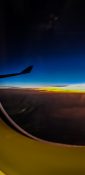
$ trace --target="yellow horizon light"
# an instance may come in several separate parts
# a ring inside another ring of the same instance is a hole
[[[38,90],[42,92],[43,91],[50,92],[63,93],[85,93],[85,89],[74,87],[38,87],[40,88],[35,88],[35,90]]]

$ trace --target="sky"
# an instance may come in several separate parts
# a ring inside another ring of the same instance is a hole
[[[0,85],[11,86],[32,86],[64,84],[68,84],[85,83],[85,4],[83,0],[62,0],[64,1],[59,0],[53,1],[55,0],[40,0],[42,1],[36,0],[37,1],[29,0],[28,1],[22,0],[12,0],[14,1],[9,0],[7,1],[3,0],[0,5],[0,13],[1,11],[0,19],[1,23],[0,34],[0,74],[14,73],[19,72],[24,69],[30,65],[34,65],[32,72],[29,74],[24,75],[10,78],[0,79]]]

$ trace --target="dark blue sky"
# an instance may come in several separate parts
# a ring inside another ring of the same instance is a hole
[[[10,85],[17,85],[15,86],[22,84],[20,85],[32,84],[36,86],[37,84],[40,85],[53,85],[57,84],[80,83],[84,83],[85,81],[85,54],[83,50],[81,52],[71,53],[65,53],[61,51],[61,53],[60,53],[45,55],[29,56],[30,57],[23,56],[20,60],[17,56],[17,59],[13,58],[8,59],[4,60],[1,64],[0,74],[11,73],[18,72],[22,70],[29,65],[34,65],[34,67],[31,73],[29,74],[10,78],[6,78],[0,81],[1,84]]]
[[[2,19],[2,27],[0,30],[0,34],[1,38],[0,42],[1,46],[0,57],[1,60],[0,65],[0,74],[13,73],[19,72],[29,65],[35,66],[30,74],[10,78],[0,79],[0,85],[6,85],[17,86],[30,85],[34,86],[41,85],[47,85],[66,84],[85,83],[85,9],[84,11],[85,4],[75,0],[63,1],[56,1],[56,3],[53,1],[41,1],[41,5],[37,0],[35,4],[28,0],[28,4],[24,4],[24,0],[12,2],[10,0],[8,4],[6,1],[5,8],[3,5]],[[3,16],[4,12],[4,18]]]

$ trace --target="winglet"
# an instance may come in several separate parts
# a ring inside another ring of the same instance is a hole
[[[33,65],[32,65],[28,67],[27,68],[20,72],[20,74],[23,74],[30,73],[33,68]]]

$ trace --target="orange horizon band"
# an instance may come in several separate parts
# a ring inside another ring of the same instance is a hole
[[[77,88],[73,89],[66,87],[40,87],[38,88],[33,88],[31,89],[37,90],[43,92],[43,91],[46,92],[50,92],[63,93],[85,93],[85,89],[75,89]]]

